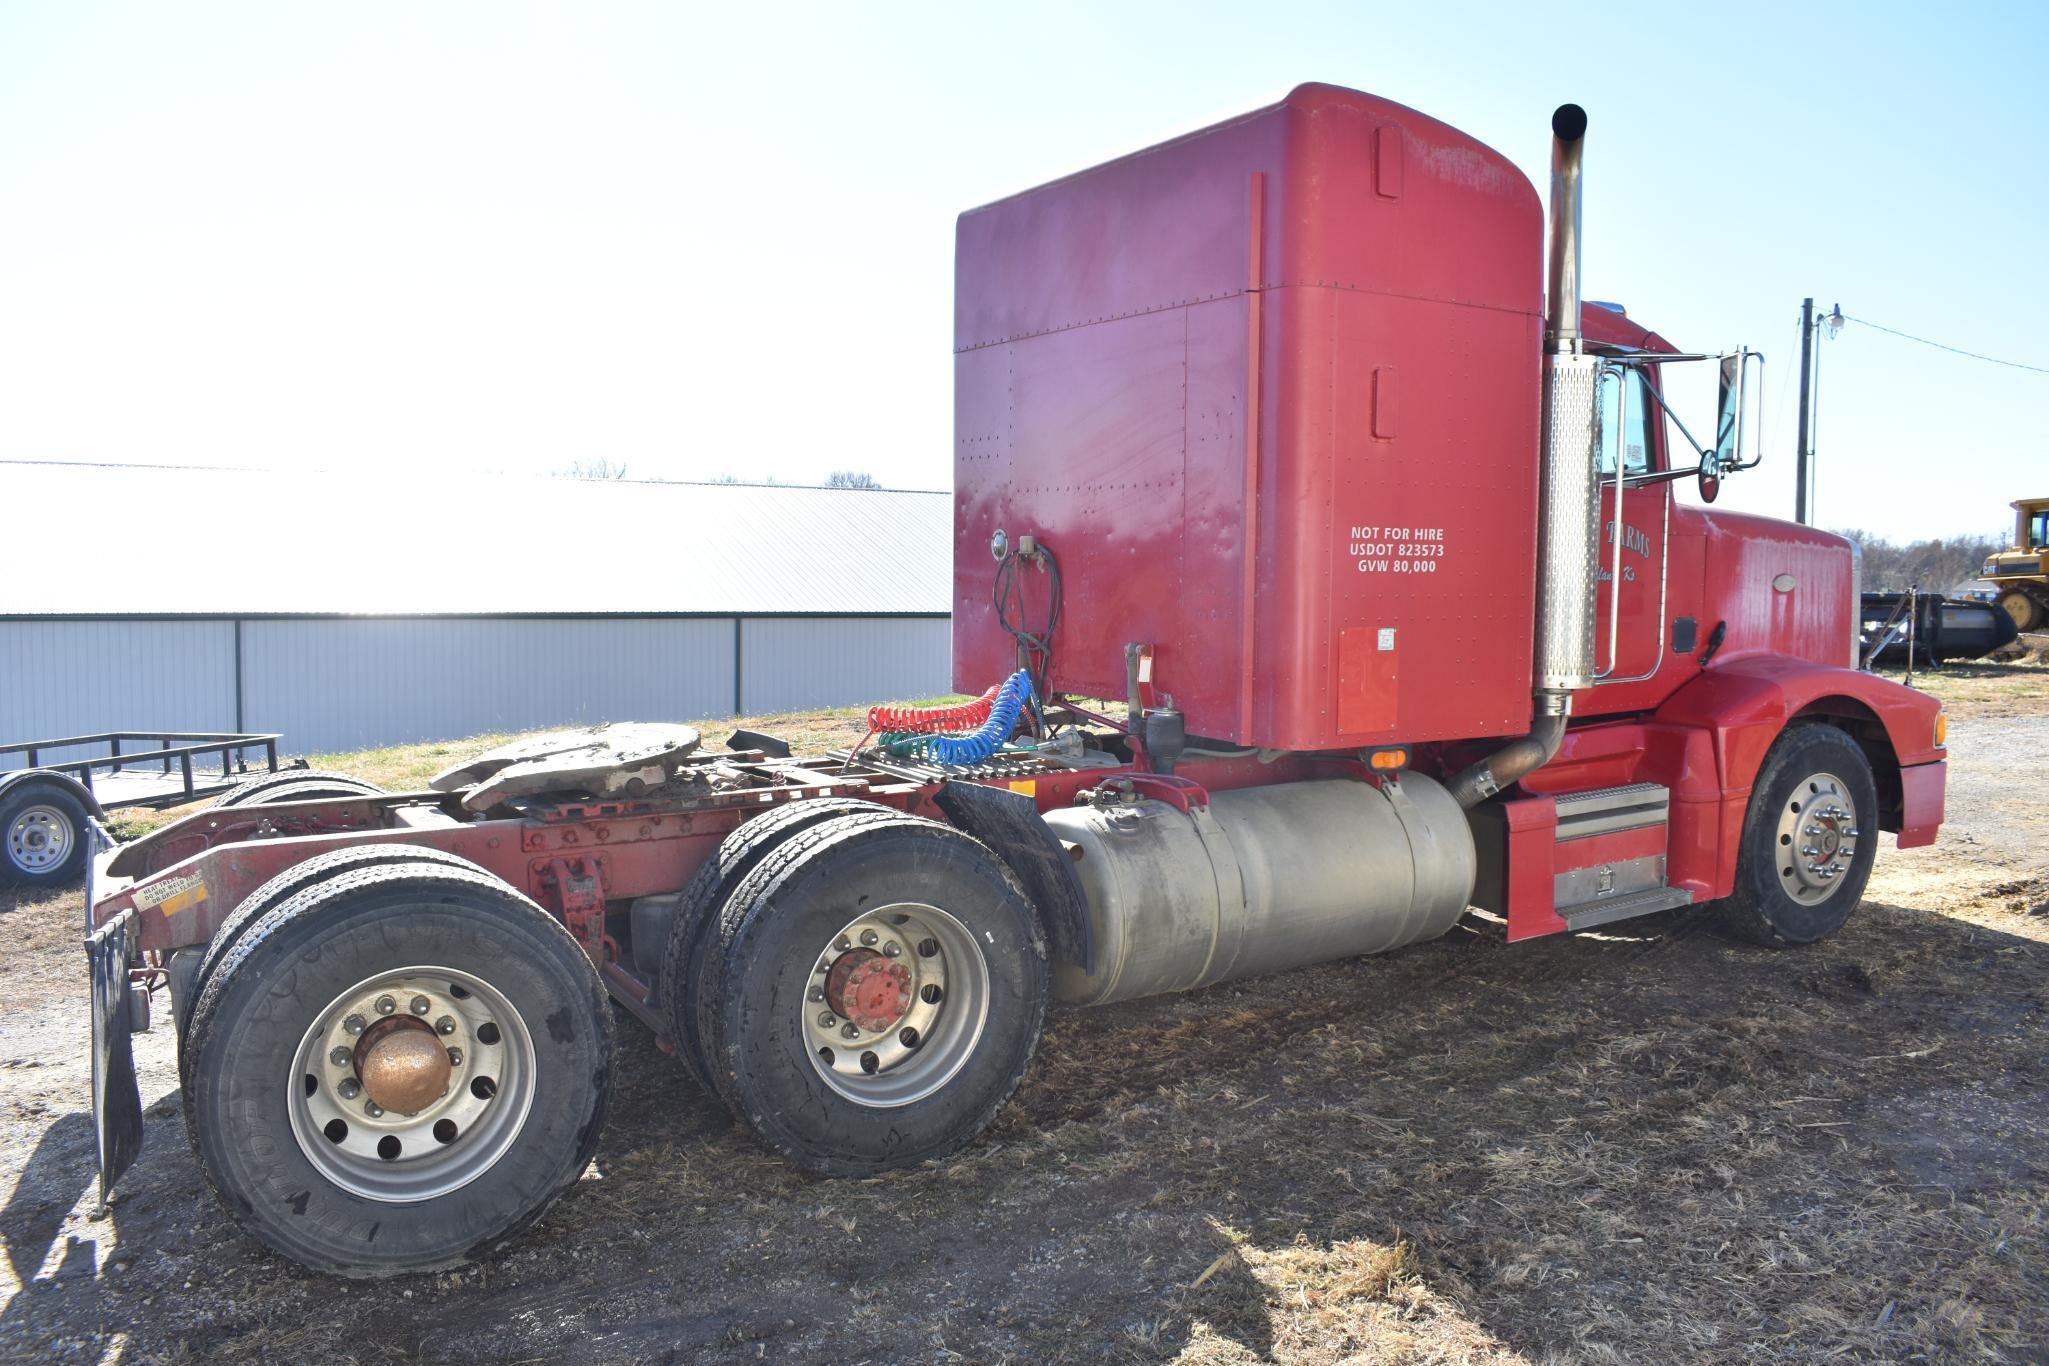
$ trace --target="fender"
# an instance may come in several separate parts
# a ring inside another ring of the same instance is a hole
[[[988,845],[1017,877],[1039,914],[1054,959],[1075,963],[1085,972],[1094,971],[1094,955],[1086,894],[1060,842],[1039,815],[1034,799],[1022,794],[969,781],[947,781],[940,786],[934,799],[952,825]]]
[[[0,772],[0,799],[17,786],[30,783],[41,783],[57,787],[77,799],[89,814],[96,819],[105,820],[106,814],[93,793],[81,781],[69,774],[47,769],[33,768]]]
[[[1690,680],[1656,711],[1656,720],[1700,728],[1710,733],[1726,802],[1747,799],[1768,750],[1787,724],[1804,715],[1830,716],[1855,722],[1868,749],[1882,746],[1888,753],[1874,755],[1874,769],[1892,768],[1878,774],[1885,810],[1880,827],[1899,833],[1901,845],[1931,844],[1942,814],[1945,751],[1935,739],[1940,703],[1928,694],[1860,671],[1773,654],[1730,660]],[[1896,780],[1898,793],[1886,790]]]

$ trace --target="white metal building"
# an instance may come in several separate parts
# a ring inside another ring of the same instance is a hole
[[[290,754],[622,719],[681,720],[930,696],[949,689],[952,500],[947,493],[532,479],[405,479],[50,465],[0,465],[0,740],[23,740],[114,729],[282,732]],[[124,533],[82,542],[77,529],[120,508]]]

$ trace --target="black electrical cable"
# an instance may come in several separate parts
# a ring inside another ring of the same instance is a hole
[[[1892,328],[1865,319],[1843,315],[1844,321],[1856,323],[1904,339],[1969,358],[2007,367],[2039,373],[2049,374],[2049,368],[2008,360],[1963,349]]]
[[[999,625],[1013,636],[1023,656],[1021,663],[1032,676],[1034,687],[1033,707],[1043,725],[1043,700],[1049,697],[1053,660],[1053,636],[1062,616],[1063,588],[1058,562],[1051,550],[1040,543],[1029,556],[1019,553],[1007,554],[998,566],[992,598]],[[1041,631],[1030,630],[1027,601],[1019,566],[1028,559],[1041,563],[1050,577],[1046,623]],[[1014,602],[1015,621],[1010,612]]]

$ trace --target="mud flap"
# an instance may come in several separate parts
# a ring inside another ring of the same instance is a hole
[[[1094,971],[1092,936],[1085,892],[1057,837],[1041,818],[1032,799],[1020,793],[969,782],[945,782],[934,798],[952,824],[990,847],[1016,875],[1038,912],[1054,959],[1075,964],[1086,974]]]
[[[131,908],[89,934],[86,943],[90,976],[91,1010],[92,1099],[98,1150],[101,1200],[104,1204],[115,1182],[136,1160],[142,1144],[142,1113],[133,1056],[128,997],[128,971],[138,919]],[[88,838],[87,915],[94,904],[100,851],[111,842],[94,820]]]

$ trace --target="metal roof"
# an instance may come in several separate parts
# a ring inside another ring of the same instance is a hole
[[[0,462],[0,616],[265,615],[945,614],[951,611],[952,499],[944,492],[554,479],[513,475],[355,474]]]

